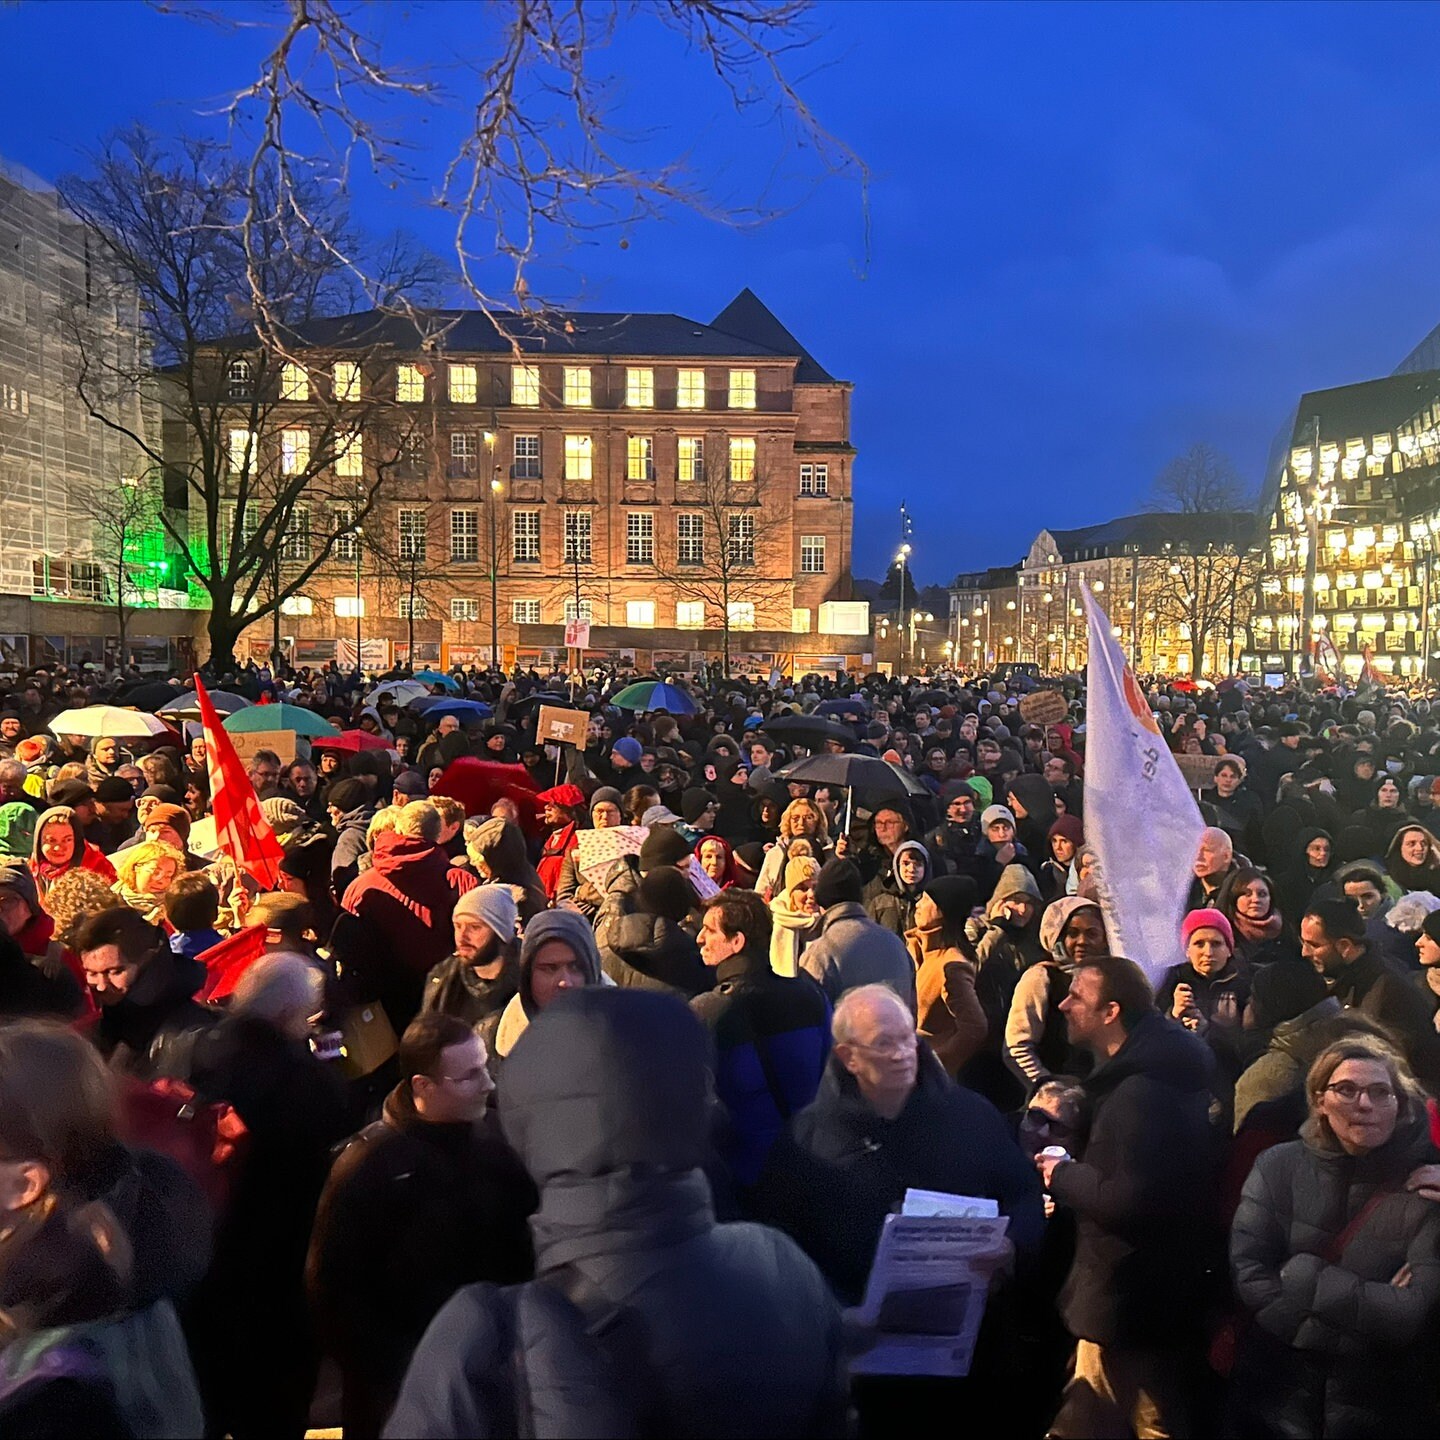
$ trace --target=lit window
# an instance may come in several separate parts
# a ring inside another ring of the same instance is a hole
[[[473,563],[479,560],[479,511],[473,508],[457,508],[450,511],[450,558],[453,563]]]
[[[826,537],[822,535],[801,535],[801,560],[800,569],[802,574],[821,574],[825,572],[826,549]]]
[[[359,477],[363,475],[363,436],[358,431],[349,436],[338,438],[334,468],[336,476],[349,477]]]
[[[649,565],[654,563],[654,517],[652,512],[628,512],[627,517],[626,547],[626,563],[632,565]]]
[[[808,634],[811,629],[811,610],[807,608],[795,607],[792,611],[792,633],[801,634]]]
[[[289,515],[283,531],[279,549],[281,560],[294,563],[308,563],[311,556],[310,515],[308,507],[301,505],[294,508]]]
[[[593,477],[593,453],[592,440],[589,435],[567,435],[565,437],[565,480],[570,481],[590,482]]]
[[[253,394],[253,369],[249,360],[238,358],[230,362],[227,371],[228,395],[230,399],[249,399]]]
[[[742,601],[729,602],[727,609],[729,618],[729,625],[732,630],[754,630],[756,623],[756,608],[754,602]]]
[[[633,628],[653,628],[655,624],[656,606],[654,601],[648,600],[626,601],[626,624]]]
[[[539,434],[516,434],[514,437],[512,478],[541,479],[541,462],[540,439]]]
[[[478,368],[472,364],[449,364],[448,369],[448,396],[452,403],[475,404],[478,397]]]
[[[654,408],[654,370],[649,368],[626,368],[626,405],[631,408]]]
[[[228,460],[231,473],[242,474],[253,464],[254,454],[254,433],[246,429],[232,429],[228,433]]]
[[[411,596],[407,594],[399,597],[397,611],[399,619],[428,619],[428,600],[422,596]]]
[[[281,383],[281,399],[287,401],[308,401],[310,397],[310,384],[308,372],[298,364],[287,362],[282,366]]]
[[[592,404],[591,371],[589,367],[567,367],[563,367],[563,401],[566,407],[589,408]]]
[[[627,438],[627,480],[649,482],[654,480],[653,437],[633,435]]]
[[[748,483],[754,481],[756,458],[756,440],[752,437],[731,437],[729,443],[729,472],[730,480],[735,483]]]
[[[677,394],[677,407],[684,409],[704,409],[706,404],[706,384],[704,369],[682,369],[678,371]]]
[[[821,496],[828,494],[828,463],[806,463],[800,465],[800,484],[799,489],[801,495]]]
[[[474,622],[480,619],[480,603],[478,599],[459,597],[452,597],[450,601],[450,617],[452,621],[461,622]]]
[[[355,362],[336,362],[333,368],[333,377],[332,382],[334,398],[337,402],[348,403],[358,402],[361,397],[361,377],[359,364]]]
[[[564,540],[563,563],[569,565],[592,563],[592,513],[585,510],[566,510],[564,514]]]
[[[729,408],[752,410],[756,408],[756,372],[752,370],[730,370],[729,375]]]
[[[542,606],[540,599],[517,599],[512,601],[512,623],[519,625],[541,623]]]
[[[701,629],[704,625],[704,613],[705,607],[703,601],[683,601],[676,604],[676,627],[684,629]]]
[[[283,600],[280,607],[281,613],[286,616],[295,617],[308,617],[314,615],[314,602],[311,597],[302,595],[293,595]]]
[[[515,562],[528,563],[538,562],[540,558],[540,512],[536,510],[517,510],[512,512],[512,558]]]
[[[399,558],[404,561],[425,562],[427,549],[427,532],[426,513],[423,509],[411,508],[401,508],[398,513]]]
[[[424,375],[418,367],[410,364],[399,364],[396,369],[396,400],[402,403],[422,403],[425,398],[425,384]]]
[[[365,614],[365,604],[364,597],[350,596],[336,596],[334,600],[335,613],[337,618],[348,619],[362,618]]]
[[[304,428],[288,428],[281,431],[281,466],[283,474],[289,476],[303,474],[310,465],[310,431]]]
[[[681,482],[692,483],[703,480],[704,454],[704,442],[701,436],[680,436],[678,443],[678,466],[677,479]]]
[[[540,374],[539,367],[535,365],[522,364],[512,366],[511,403],[516,406],[535,407],[540,404]]]
[[[704,515],[700,513],[679,513],[677,517],[677,563],[681,565],[703,565],[704,535]]]
[[[577,601],[574,597],[568,597],[564,603],[564,618],[567,622],[579,620],[589,622],[593,619],[593,602],[585,597]]]
[[[755,523],[753,514],[745,512],[731,514],[728,518],[728,537],[727,546],[730,563],[734,566],[753,566],[755,562]]]

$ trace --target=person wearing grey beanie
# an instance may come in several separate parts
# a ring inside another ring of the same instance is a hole
[[[488,884],[475,887],[458,898],[452,916],[455,950],[431,969],[425,980],[420,1013],[440,1013],[456,1016],[475,1029],[491,1052],[503,1012],[519,989],[519,945],[517,907],[509,885]]]

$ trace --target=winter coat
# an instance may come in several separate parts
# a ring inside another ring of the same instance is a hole
[[[557,828],[546,836],[536,868],[536,872],[548,898],[553,902],[556,898],[564,863],[578,845],[578,825],[572,821]]]
[[[865,1101],[855,1081],[833,1055],[814,1103],[797,1115],[773,1150],[759,1192],[763,1212],[790,1233],[817,1263],[843,1303],[856,1303],[863,1290],[885,1219],[911,1187],[994,1199],[1010,1220],[1008,1235],[1022,1257],[1037,1251],[1043,1230],[1040,1186],[1034,1167],[1025,1159],[999,1113],[985,1099],[953,1083],[929,1049],[922,1045],[916,1087],[895,1120],[886,1120]]]
[[[1387,969],[1368,946],[1332,983],[1332,991],[1346,1009],[1355,1009],[1387,1030],[1403,1053],[1416,1077],[1432,1094],[1440,1092],[1440,1041],[1433,1024],[1433,1010],[1406,976]]]
[[[634,986],[668,991],[686,1000],[711,988],[711,976],[703,963],[695,938],[673,919],[638,911],[619,918],[607,931],[607,943],[601,950],[602,969],[620,987]]]
[[[507,1295],[478,1285],[461,1290],[442,1311],[417,1352],[387,1434],[395,1436],[492,1437],[517,1435],[831,1436],[843,1433],[845,1405],[839,1317],[814,1266],[786,1237],[758,1224],[716,1224],[704,1173],[706,1070],[699,1024],[673,998],[640,991],[588,989],[565,996],[548,1010],[501,1074],[500,1111],[506,1134],[541,1190],[541,1208],[533,1219],[537,1281]],[[518,1408],[533,1416],[533,1432],[519,1428]]]
[[[1230,1088],[1242,1070],[1241,1027],[1250,992],[1249,976],[1240,970],[1232,958],[1218,974],[1203,976],[1187,961],[1171,967],[1165,973],[1155,995],[1156,1008],[1165,1016],[1172,1017],[1174,992],[1181,983],[1190,986],[1199,1018],[1195,1031],[1209,1045],[1217,1060],[1216,1086],[1228,1105]]]
[[[897,847],[889,869],[866,887],[864,899],[867,912],[876,923],[902,938],[915,922],[915,910],[925,885],[934,873],[928,852],[919,841],[904,841]],[[899,857],[908,851],[918,854],[924,863],[922,878],[914,885],[903,885],[898,874]]]
[[[1277,1145],[1260,1156],[1245,1184],[1229,1245],[1237,1298],[1254,1321],[1241,1335],[1230,1396],[1247,1432],[1327,1438],[1433,1434],[1437,1419],[1431,1367],[1435,1339],[1434,1318],[1440,1299],[1440,1207],[1403,1189],[1412,1168],[1439,1159],[1420,1119],[1400,1126],[1386,1145],[1354,1158],[1316,1138]],[[1336,1259],[1324,1253],[1378,1190],[1393,1191],[1371,1211]],[[1403,1288],[1390,1283],[1402,1265],[1408,1265],[1412,1277]]]
[[[336,828],[336,841],[331,856],[332,893],[337,904],[341,902],[348,887],[360,874],[362,857],[368,852],[367,834],[368,827],[376,812],[375,804],[368,804],[342,814]]]
[[[1277,1024],[1272,1031],[1267,1049],[1241,1073],[1234,1090],[1234,1127],[1238,1131],[1247,1113],[1256,1105],[1279,1099],[1301,1089],[1310,1065],[1334,1036],[1325,1023],[1341,1013],[1341,1003],[1333,996],[1329,996],[1300,1014]]]
[[[807,974],[792,979],[777,974],[764,958],[744,951],[723,961],[715,970],[715,989],[691,1001],[691,1007],[710,1030],[715,1046],[715,1091],[728,1116],[729,1126],[718,1145],[737,1184],[747,1187],[756,1183],[772,1146],[790,1118],[814,1100],[830,1049],[830,1003]]]
[[[502,1013],[519,990],[519,957],[508,960],[494,979],[482,979],[471,964],[453,954],[434,967],[426,977],[420,1013],[438,1012],[455,1016],[474,1028],[484,1041],[490,1054],[495,1054],[494,1039]]]
[[[792,977],[800,973],[799,958],[805,948],[820,931],[821,911],[792,911],[786,904],[786,894],[781,893],[770,902],[771,925],[770,964],[776,974]]]
[[[843,901],[826,909],[821,920],[819,934],[807,945],[799,960],[803,971],[819,982],[833,1005],[846,990],[870,983],[887,983],[915,1011],[915,967],[901,937],[875,923],[856,901]]]
[[[192,999],[204,980],[205,968],[194,961],[176,955],[166,947],[146,960],[130,989],[113,1004],[102,1007],[89,1035],[111,1068],[145,1082],[159,1078],[188,1079],[194,1047],[200,1034],[218,1021],[221,1013]]]
[[[928,834],[924,840],[941,873],[967,876],[980,882],[982,869],[988,873],[988,866],[982,867],[976,859],[977,847],[982,837],[978,818],[964,825],[947,820]]]
[[[976,969],[974,953],[967,942],[960,946],[945,943],[942,927],[922,928],[917,926],[906,931],[905,939],[916,968],[917,1032],[928,1041],[946,1073],[954,1079],[980,1047],[988,1031],[986,1016],[976,996]]]
[[[537,1013],[531,988],[532,967],[535,954],[545,941],[558,938],[568,942],[585,968],[587,985],[614,985],[613,981],[603,972],[594,934],[582,917],[571,911],[556,910],[546,912],[527,925],[521,944],[516,992],[506,1005],[495,1033],[495,1042],[492,1048],[492,1071],[497,1060],[507,1056]]]
[[[58,955],[59,946],[48,947],[45,956],[33,957],[25,954],[20,944],[0,930],[0,1019],[47,1016],[68,1020],[78,1015],[82,1008],[83,996],[74,977]]]
[[[1056,1203],[1073,1211],[1077,1220],[1077,1254],[1060,1298],[1061,1315],[1072,1335],[1103,1345],[1128,1346],[1179,1343],[1190,1337],[1203,1309],[1207,1275],[1213,1272],[1219,1235],[1214,1213],[1215,1174],[1208,1118],[1213,1057],[1202,1041],[1157,1013],[1142,1016],[1115,1055],[1096,1067],[1084,1083],[1093,1110],[1090,1131],[1081,1159],[1055,1167],[1049,1189]]]
[[[482,1280],[505,1284],[529,1278],[532,1256],[527,1220],[538,1205],[535,1189],[522,1164],[491,1123],[434,1123],[416,1113],[408,1077],[386,1098],[383,1119],[361,1131],[337,1158],[321,1197],[306,1267],[307,1286],[325,1350],[339,1362],[345,1385],[345,1434],[377,1435],[397,1395],[405,1369],[428,1324],[459,1286]]]

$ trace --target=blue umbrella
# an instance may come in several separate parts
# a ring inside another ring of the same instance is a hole
[[[428,685],[442,685],[447,689],[458,694],[461,688],[457,681],[449,675],[431,670],[415,672],[414,679]]]
[[[445,696],[420,697],[407,707],[424,716],[427,720],[438,719],[446,715],[452,715],[466,723],[470,723],[488,718],[493,714],[492,708],[482,702]]]
[[[637,711],[650,711],[663,709],[673,714],[696,714],[696,705],[687,693],[667,683],[659,681],[641,681],[627,686],[611,698],[611,703],[620,708]]]

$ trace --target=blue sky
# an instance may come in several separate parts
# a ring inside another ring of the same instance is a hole
[[[907,499],[916,524],[914,571],[926,583],[1017,557],[1040,525],[1077,526],[1143,507],[1157,470],[1196,440],[1215,444],[1257,488],[1268,444],[1299,392],[1386,374],[1440,318],[1440,91],[1411,59],[1440,49],[1440,7],[1399,5],[876,4],[831,0],[817,11],[819,67],[804,91],[827,124],[865,158],[873,173],[867,229],[856,186],[838,179],[809,184],[802,160],[781,162],[778,192],[793,208],[762,229],[735,230],[686,214],[574,249],[549,276],[558,294],[608,309],[671,310],[708,320],[749,284],[832,371],[854,382],[857,570],[878,576],[898,540],[898,502]],[[158,129],[204,128],[215,97],[248,78],[258,33],[217,31],[122,0],[95,4],[53,0],[0,10],[0,51],[9,62],[0,101],[0,153],[48,178],[74,167],[105,132],[138,119]],[[736,121],[702,73],[659,34],[642,29],[613,46],[617,104],[657,153],[683,149],[723,198],[749,198],[775,176],[775,139],[755,122]],[[374,11],[388,34],[460,86],[464,58],[485,53],[494,13],[457,0]],[[357,218],[380,231],[402,226],[443,254],[449,234],[436,212],[368,184],[356,195]],[[416,169],[436,171],[455,117],[439,112],[411,129]],[[228,10],[244,19],[274,18],[263,6]]]

